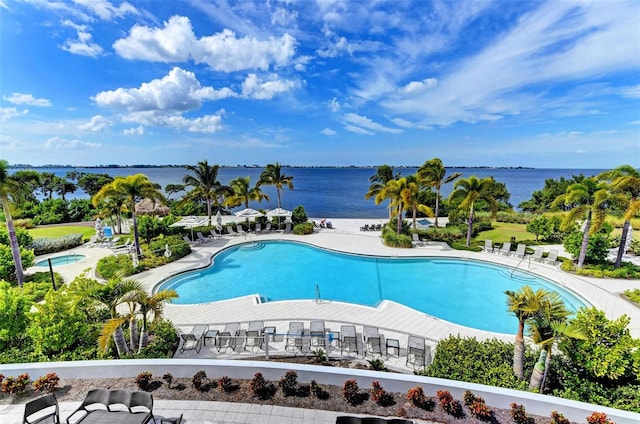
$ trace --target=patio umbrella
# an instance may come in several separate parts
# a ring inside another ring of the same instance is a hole
[[[216,220],[219,228],[221,229],[222,227],[222,219],[220,210],[218,210],[216,216]]]
[[[278,228],[280,224],[280,217],[291,217],[292,213],[291,211],[281,208],[276,208],[267,212],[266,215],[268,217],[278,217]]]
[[[234,215],[239,217],[242,218],[246,218],[247,223],[248,222],[250,218],[254,218],[259,217],[265,215],[263,213],[251,208],[247,208],[237,212],[234,212]]]
[[[135,210],[137,214],[147,215],[151,215],[164,216],[170,213],[170,208],[167,206],[148,198],[144,198],[135,205]]]
[[[191,228],[191,239],[194,240],[193,228],[196,227],[205,226],[207,223],[207,217],[191,216],[184,217],[175,223],[170,225],[170,227],[176,227]]]
[[[103,226],[102,222],[100,218],[97,218],[96,222],[95,220],[95,225],[94,227],[96,231],[96,241],[102,241],[103,237],[104,237],[103,232]]]

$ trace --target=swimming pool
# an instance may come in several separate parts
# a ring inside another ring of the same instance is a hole
[[[50,258],[52,266],[56,266],[65,265],[78,262],[84,260],[86,257],[86,255],[80,254],[68,254],[66,255],[56,256]],[[34,266],[44,267],[48,267],[48,260],[46,259],[37,262]]]
[[[246,243],[226,249],[215,256],[212,265],[205,269],[180,274],[162,283],[158,289],[175,289],[180,297],[173,303],[190,304],[210,302],[257,294],[265,301],[315,299],[317,284],[322,300],[340,301],[375,306],[385,299],[397,302],[424,313],[458,324],[479,329],[503,333],[513,333],[517,327],[517,319],[507,312],[505,290],[517,290],[524,285],[558,291],[570,310],[574,311],[586,304],[573,294],[546,280],[524,272],[517,272],[511,277],[511,269],[479,261],[443,258],[395,258],[362,256],[331,251],[296,242],[269,241],[257,243]]]

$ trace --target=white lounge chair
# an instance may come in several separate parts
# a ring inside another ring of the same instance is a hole
[[[266,232],[270,232],[272,229],[271,223],[267,223],[265,228],[264,231]]]
[[[483,252],[488,253],[493,253],[494,249],[492,240],[490,239],[485,239],[484,247],[483,248]]]
[[[413,233],[412,236],[412,245],[419,246],[423,246],[424,244],[424,242],[419,238],[419,234],[415,233]]]
[[[530,259],[533,259],[534,261],[538,261],[542,262],[542,258],[544,250],[542,247],[537,247],[532,255],[530,255]]]
[[[291,223],[286,222],[284,233],[291,233],[292,231]]]
[[[358,343],[357,335],[356,330],[354,325],[341,325],[341,353],[343,353],[346,349],[347,353],[353,352],[357,355],[359,354]]]
[[[509,242],[505,242],[502,246],[500,250],[498,252],[499,254],[509,256],[511,255],[511,243]]]
[[[264,325],[263,321],[251,321],[245,334],[245,343],[244,350],[249,350],[253,351],[253,348],[261,349],[263,345],[264,337]]]
[[[259,233],[262,232],[262,228],[261,223],[256,223],[255,228],[255,233]]]
[[[217,334],[216,339],[216,346],[219,353],[223,348],[226,350],[230,348],[235,351],[236,343],[236,336],[238,336],[240,324],[238,323],[227,323],[222,331]]]
[[[311,341],[314,342],[316,346],[325,346],[325,340],[326,332],[325,325],[324,321],[319,320],[315,320],[310,322],[310,333]]]
[[[416,365],[422,367],[426,366],[427,362],[427,347],[424,338],[416,336],[411,335],[408,337],[407,354],[406,365],[410,364]]]
[[[552,248],[549,252],[548,256],[545,261],[545,263],[550,264],[555,266],[555,265],[559,264],[558,257],[558,250]]]
[[[202,232],[197,232],[196,235],[201,243],[208,243],[213,240],[212,239],[211,237],[207,237],[202,234]]]
[[[218,239],[222,238],[222,234],[215,229],[212,229],[210,230],[211,236],[213,239],[219,238]]]
[[[208,330],[208,325],[195,325],[188,333],[180,332],[180,337],[182,340],[182,344],[180,350],[180,354],[183,354],[185,350],[195,350],[198,354],[203,344],[204,336]]]
[[[524,258],[524,257],[526,253],[526,245],[522,243],[519,243],[516,250],[515,255],[516,258]]]
[[[238,235],[245,236],[247,235],[247,233],[244,229],[242,225],[238,224],[237,227],[237,229]]]
[[[365,354],[371,354],[372,356],[377,355],[382,355],[382,339],[378,331],[378,327],[363,326],[363,332],[365,348]]]
[[[238,236],[239,234],[239,233],[235,231],[231,225],[228,225],[226,228],[229,235],[234,236]]]
[[[289,322],[289,328],[286,335],[285,346],[285,350],[291,349],[295,349],[297,344],[297,339],[303,338],[304,330],[304,326],[303,322],[297,321]]]

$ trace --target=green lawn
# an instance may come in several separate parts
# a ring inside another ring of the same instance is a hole
[[[480,232],[476,238],[477,244],[484,244],[484,239],[490,239],[495,243],[501,243],[511,241],[511,237],[516,237],[516,242],[520,242],[526,240],[535,240],[535,235],[526,231],[526,224],[509,223],[499,222],[492,222],[493,229],[492,230]]]
[[[70,225],[68,226],[58,226],[34,228],[28,230],[29,233],[34,239],[39,238],[54,238],[72,234],[82,234],[84,238],[89,238],[96,233],[94,227],[80,226],[76,226]]]

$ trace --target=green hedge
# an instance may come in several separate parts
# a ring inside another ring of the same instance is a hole
[[[312,234],[314,229],[313,223],[309,222],[299,224],[295,225],[293,229],[293,233],[297,235],[301,235]]]
[[[386,226],[382,229],[382,235],[385,245],[392,247],[407,248],[412,248],[412,239],[409,235],[403,234],[398,234],[393,230]]]
[[[115,277],[119,275],[125,277],[136,273],[136,269],[133,265],[131,257],[128,255],[112,255],[100,259],[96,266],[97,275],[102,278],[107,280]]]
[[[35,255],[40,255],[57,252],[70,249],[82,245],[83,241],[83,234],[70,234],[64,236],[53,238],[38,238],[32,241],[32,246]]]

